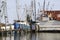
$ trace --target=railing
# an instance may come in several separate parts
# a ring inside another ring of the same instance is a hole
[[[40,27],[40,30],[60,30],[60,27]]]

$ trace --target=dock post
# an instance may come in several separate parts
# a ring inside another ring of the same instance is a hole
[[[32,24],[30,22],[30,32],[32,32]]]
[[[10,32],[12,35],[12,29],[10,24]]]

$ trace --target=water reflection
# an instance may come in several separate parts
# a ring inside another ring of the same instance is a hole
[[[43,40],[60,40],[60,33],[39,33],[38,36],[39,34],[38,39]]]
[[[37,33],[31,33],[30,36],[30,40],[38,40],[38,36]]]
[[[20,36],[21,36],[19,33],[15,32],[14,35],[14,40],[20,40]]]
[[[9,34],[6,36],[2,35],[1,37],[0,35],[0,40],[60,40],[60,33],[20,33],[22,34],[18,33],[13,33],[15,34]]]
[[[14,40],[37,40],[38,39],[37,34],[38,33],[24,33],[20,34],[16,33],[14,35]]]

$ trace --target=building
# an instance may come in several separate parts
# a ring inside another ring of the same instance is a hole
[[[54,21],[55,20],[59,20],[60,22],[60,10],[51,10],[49,11],[45,11],[45,13],[47,16],[51,14],[51,15]]]

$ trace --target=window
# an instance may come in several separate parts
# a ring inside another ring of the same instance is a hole
[[[60,14],[58,14],[57,17],[60,17]]]

